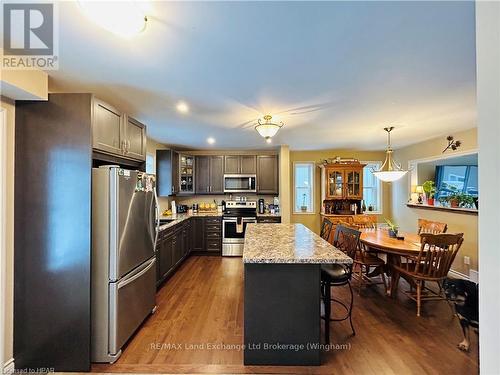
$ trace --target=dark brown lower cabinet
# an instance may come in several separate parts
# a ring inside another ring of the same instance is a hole
[[[191,253],[217,255],[221,253],[222,247],[222,236],[221,229],[222,223],[220,217],[192,217],[172,227],[165,229],[159,233],[156,247],[157,267],[157,287],[175,272],[175,271]]]
[[[197,218],[191,218],[174,226],[161,231],[158,236],[158,239],[156,247],[157,267],[157,287],[175,272],[175,271],[193,250],[194,240],[193,229]]]
[[[205,225],[203,217],[194,217],[190,219],[192,222],[192,229],[193,245],[192,252],[203,252],[205,248],[205,241],[204,237]]]

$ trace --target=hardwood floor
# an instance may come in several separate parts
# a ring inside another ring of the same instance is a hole
[[[401,291],[406,289],[406,285],[401,285],[399,294],[395,300],[384,296],[381,285],[364,289],[361,296],[355,295],[353,319],[357,333],[355,337],[350,336],[349,322],[331,323],[331,343],[346,346],[323,353],[323,366],[317,367],[243,366],[243,353],[229,345],[241,345],[243,341],[243,266],[241,258],[191,257],[163,287],[157,295],[158,311],[146,321],[124,350],[120,359],[113,365],[97,364],[92,367],[92,372],[181,373],[279,373],[322,374],[340,373],[375,374],[478,374],[478,336],[473,332],[471,353],[464,353],[455,348],[461,337],[458,320],[452,317],[451,310],[445,302],[430,302],[423,305],[422,317],[416,318],[415,303],[404,296]],[[207,343],[227,345],[223,348],[207,348]],[[334,291],[341,297],[347,295],[347,290]],[[190,347],[198,344],[206,347]]]

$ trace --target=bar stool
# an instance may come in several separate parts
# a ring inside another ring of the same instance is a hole
[[[352,313],[354,296],[350,282],[352,275],[352,265],[336,264],[321,265],[321,291],[324,307],[324,316],[320,317],[325,320],[325,341],[328,345],[330,341],[329,333],[330,329],[330,321],[341,321],[349,319],[350,324],[353,334],[356,335],[352,320]],[[359,239],[361,232],[341,225],[337,225],[334,237],[334,246],[345,253],[352,258],[355,258],[359,243]],[[339,287],[349,285],[350,295],[350,301],[347,303],[331,296],[331,287]],[[345,309],[346,315],[341,318],[331,318],[331,302],[337,303]]]

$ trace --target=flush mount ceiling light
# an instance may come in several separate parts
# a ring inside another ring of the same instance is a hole
[[[215,142],[215,139],[213,137],[209,137],[208,139],[207,137],[207,143],[212,144],[216,143]]]
[[[269,143],[271,138],[277,134],[277,133],[281,128],[284,125],[282,121],[279,124],[271,122],[273,116],[269,115],[265,115],[264,118],[264,122],[261,121],[261,119],[258,119],[258,123],[255,127],[255,129],[261,136],[265,138],[268,143]]]
[[[177,111],[183,113],[187,113],[189,111],[189,107],[187,103],[183,101],[179,101],[176,106]]]
[[[387,127],[383,129],[387,132],[388,138],[388,144],[386,150],[386,157],[384,162],[381,167],[377,170],[372,169],[372,173],[380,180],[386,182],[392,182],[397,180],[403,177],[408,171],[402,169],[401,165],[394,161],[393,156],[393,150],[391,146],[391,141],[390,134],[394,127]]]
[[[148,20],[143,8],[137,1],[119,1],[121,2],[105,1],[79,0],[80,8],[87,17],[96,24],[113,33],[125,37],[132,37],[142,32],[145,28]]]

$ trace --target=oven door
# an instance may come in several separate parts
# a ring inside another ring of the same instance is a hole
[[[229,175],[225,174],[224,177],[224,193],[247,192],[256,192],[256,175]]]
[[[246,229],[247,225],[251,223],[256,223],[256,218],[248,218],[237,217],[233,218],[224,218],[222,232],[223,230],[223,243],[244,243],[244,236]]]

